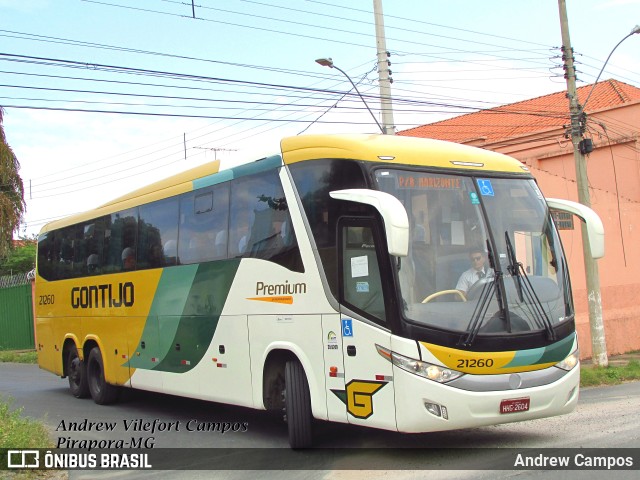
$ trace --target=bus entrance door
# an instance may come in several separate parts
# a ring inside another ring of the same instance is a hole
[[[392,363],[378,353],[377,345],[390,350],[391,334],[386,327],[385,302],[378,250],[375,246],[381,242],[373,219],[363,218],[341,219],[340,226],[340,288],[341,302],[344,306],[341,313],[341,333],[345,378],[344,400],[349,423],[396,430]]]
[[[376,344],[390,350],[390,334],[376,326],[342,315],[342,338],[345,375],[345,384],[344,399],[349,423],[395,430],[396,426],[392,364],[378,353]]]

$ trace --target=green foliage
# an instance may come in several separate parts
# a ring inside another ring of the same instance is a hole
[[[19,245],[9,250],[4,258],[0,258],[0,276],[11,275],[22,273],[27,273],[35,267],[37,244],[35,239],[22,238]]]
[[[46,428],[43,424],[37,421],[27,418],[21,417],[22,408],[15,410],[10,410],[10,403],[0,399],[0,449],[9,448],[48,448],[53,446]]]
[[[22,180],[18,172],[20,167],[18,160],[13,151],[6,140],[5,133],[2,125],[4,110],[0,106],[0,258],[4,257],[11,246],[13,234],[19,226],[26,206],[24,198],[24,190]]]
[[[0,362],[17,363],[36,364],[38,360],[37,351],[28,351],[24,352],[14,351],[0,351]]]
[[[630,360],[627,365],[611,365],[607,367],[600,367],[586,366],[581,369],[581,387],[619,384],[626,381],[640,380],[640,362],[637,360]]]

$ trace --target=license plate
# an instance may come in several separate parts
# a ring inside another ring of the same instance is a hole
[[[510,399],[506,399],[501,401],[500,406],[500,413],[503,414],[515,413],[528,411],[530,407],[530,398],[526,397],[527,398]]]

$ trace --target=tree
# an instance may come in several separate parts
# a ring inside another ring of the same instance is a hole
[[[37,242],[35,234],[31,238],[23,237],[18,241],[15,242],[15,246],[7,253],[6,257],[0,260],[0,277],[5,276],[23,273],[27,273],[35,267]]]
[[[19,227],[26,205],[24,199],[24,189],[22,180],[18,173],[20,165],[13,151],[7,142],[3,126],[3,118],[4,110],[0,106],[0,258],[4,258],[12,246],[13,234]]]

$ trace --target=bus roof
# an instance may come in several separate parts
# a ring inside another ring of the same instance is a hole
[[[48,223],[41,229],[40,234],[129,208],[188,192],[197,189],[231,180],[231,179],[274,168],[282,165],[282,159],[278,154],[232,168],[220,170],[220,161],[218,160],[188,170],[135,190],[112,200],[94,209]]]
[[[57,220],[44,225],[40,232],[41,234],[59,228],[77,223],[99,216],[107,214],[146,202],[140,200],[144,199],[150,201],[186,192],[192,190],[192,181],[197,178],[213,174],[219,171],[220,161],[215,161],[188,170],[135,190],[112,200],[94,209]]]
[[[391,165],[396,164],[475,170],[498,172],[523,173],[528,172],[527,167],[514,158],[498,153],[474,147],[438,140],[403,136],[372,134],[368,135],[360,134],[340,135],[309,135],[284,138],[281,142],[281,148],[285,165],[312,159],[325,158],[345,158],[376,162],[387,162]]]
[[[133,191],[115,199],[95,209],[48,223],[41,229],[42,233],[128,208],[186,192],[205,186],[229,180],[236,177],[275,167],[283,163],[290,164],[302,161],[324,158],[339,158],[378,162],[388,162],[390,166],[397,164],[438,167],[524,174],[528,169],[520,162],[505,155],[478,148],[437,140],[401,136],[374,134],[337,134],[335,135],[307,135],[283,138],[281,142],[282,157],[276,155],[226,170],[220,170],[220,161],[216,161],[188,170]]]

